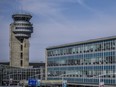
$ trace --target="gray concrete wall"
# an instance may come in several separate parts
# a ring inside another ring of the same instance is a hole
[[[26,68],[24,67],[29,67],[29,39],[28,38],[24,38],[24,39],[23,43],[21,43],[19,39],[16,38],[14,33],[11,31],[13,31],[15,27],[12,23],[10,30],[10,66],[16,67],[20,67]],[[21,51],[21,46],[22,45],[23,45],[23,51]],[[20,54],[21,56],[21,52],[22,52],[23,56],[22,59],[21,58]],[[21,65],[21,60],[23,61],[22,66]]]

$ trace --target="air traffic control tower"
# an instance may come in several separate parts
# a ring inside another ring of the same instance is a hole
[[[29,38],[31,37],[31,33],[33,33],[33,27],[30,21],[30,19],[33,17],[29,14],[14,14],[13,16],[12,14],[13,21],[14,19],[13,23],[10,24],[10,66],[16,67],[20,67],[25,68],[29,66]]]

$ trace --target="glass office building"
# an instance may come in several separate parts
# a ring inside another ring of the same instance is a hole
[[[38,68],[21,68],[13,67],[6,65],[4,65],[0,64],[0,86],[5,85],[10,85],[8,84],[12,85],[16,85],[20,84],[20,85],[24,83],[24,81],[27,81],[29,79],[37,79],[44,80],[45,78],[45,67],[43,66],[39,67],[38,65]],[[37,66],[37,64],[33,65],[36,66]]]
[[[0,64],[0,87],[2,85],[3,75],[3,70],[7,68],[10,68],[10,66]]]
[[[112,36],[112,37],[101,38],[78,42],[67,44],[56,46],[54,46],[46,48],[46,69],[47,73],[46,75],[46,79],[51,80],[59,80],[63,79],[67,80],[69,84],[83,85],[90,86],[98,86],[99,82],[99,78],[101,83],[102,82],[109,87],[114,86],[116,86],[116,48],[116,36]],[[99,76],[100,75],[102,76]]]

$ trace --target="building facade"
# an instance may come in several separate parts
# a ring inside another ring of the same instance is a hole
[[[3,79],[3,73],[4,69],[14,68],[7,65],[0,64],[0,86],[1,86],[4,84],[2,83]]]
[[[45,63],[29,63],[31,64],[29,65],[34,67],[24,68],[13,67],[6,65],[9,63],[5,62],[7,63],[0,63],[0,86],[3,85],[17,85],[23,83],[25,80],[26,82],[30,79],[37,79],[44,80],[45,78]]]
[[[30,62],[29,65],[29,67],[34,68],[41,68],[41,67],[45,68],[45,63],[43,62],[37,62],[39,63],[35,62]],[[4,65],[9,66],[9,62],[0,62],[0,65]]]
[[[28,67],[29,65],[29,39],[31,36],[32,31],[33,33],[33,28],[31,23],[30,20],[32,17],[30,14],[14,14],[13,16],[12,14],[13,21],[14,19],[13,23],[10,24],[10,66],[17,67],[21,67],[25,68],[23,67]]]
[[[2,73],[3,77],[2,76],[3,80],[2,78],[2,84],[5,85],[10,85],[8,84],[12,85],[16,85],[21,84],[25,82],[26,82],[27,84],[29,79],[33,79],[44,80],[45,78],[45,68],[41,67],[42,68],[16,68],[8,69],[8,68],[3,70],[3,75]]]
[[[110,37],[102,38],[90,40],[79,42],[68,44],[61,45],[57,46],[54,46],[46,48],[46,79],[49,80],[59,80],[64,79],[62,80],[67,80],[69,84],[79,85],[86,86],[98,86],[100,82],[104,82],[104,84],[108,87],[115,87],[116,85],[116,36],[114,36]]]

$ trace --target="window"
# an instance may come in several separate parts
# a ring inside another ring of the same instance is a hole
[[[21,59],[23,59],[23,53],[21,53],[20,56]]]
[[[22,44],[20,48],[21,50],[22,52],[23,50],[23,46]]]
[[[20,63],[21,66],[23,66],[23,60],[21,60]]]
[[[23,39],[20,39],[20,42],[23,43]]]

